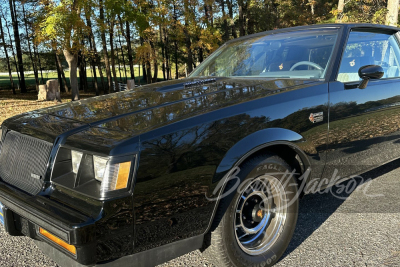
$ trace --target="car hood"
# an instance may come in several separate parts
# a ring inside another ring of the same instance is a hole
[[[54,141],[60,134],[69,133],[69,139],[75,139],[78,143],[83,141],[110,147],[123,140],[171,123],[215,110],[290,90],[308,86],[316,82],[308,80],[231,78],[196,78],[170,81],[139,87],[134,90],[115,93],[59,105],[31,112],[25,113],[5,121],[4,125],[9,128],[32,136],[50,141]]]

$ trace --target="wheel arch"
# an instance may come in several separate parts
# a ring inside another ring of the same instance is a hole
[[[286,153],[296,153],[300,158],[305,169],[311,166],[307,156],[295,143],[306,142],[305,138],[296,132],[282,128],[269,128],[267,129],[261,130],[247,136],[230,148],[221,161],[216,170],[212,182],[217,184],[233,167],[238,166],[254,154],[263,150],[269,150],[277,154],[286,160]]]
[[[216,191],[215,188],[213,193],[209,192],[209,196],[217,198],[212,216],[209,221],[209,225],[205,233],[207,233],[212,229],[215,224],[216,214],[220,203],[218,196],[224,192],[226,184],[226,179],[231,169],[239,166],[248,159],[255,155],[264,151],[275,153],[283,159],[290,165],[300,171],[300,175],[310,168],[310,162],[306,154],[295,143],[306,142],[306,140],[301,135],[293,131],[281,128],[269,128],[254,133],[244,138],[237,143],[227,152],[217,168],[213,178],[213,184],[217,183],[220,185],[222,184],[221,188]]]

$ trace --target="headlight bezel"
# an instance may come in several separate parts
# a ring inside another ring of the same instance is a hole
[[[136,168],[138,153],[134,153],[126,155],[116,156],[108,156],[95,152],[78,149],[67,146],[60,146],[56,155],[52,169],[51,182],[55,187],[60,186],[79,193],[86,196],[100,200],[105,200],[130,194],[133,192],[133,179]],[[127,180],[127,185],[125,188],[108,191],[102,190],[102,182],[95,178],[94,161],[94,157],[97,157],[107,159],[107,166],[112,165],[130,162],[130,168]],[[70,159],[64,155],[67,152],[73,150],[83,154],[78,172],[76,174],[68,167],[61,170],[57,169],[59,164],[62,163],[68,165],[68,160],[72,160],[72,155]],[[60,163],[57,159],[61,159]]]

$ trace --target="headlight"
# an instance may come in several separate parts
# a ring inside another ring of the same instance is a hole
[[[80,166],[83,154],[83,153],[77,151],[71,150],[72,167],[74,173],[77,174]]]
[[[118,157],[104,157],[81,151],[72,150],[61,146],[58,152],[54,165],[51,179],[54,184],[63,186],[79,192],[83,194],[101,199],[119,195],[129,191],[131,178],[135,164],[136,155],[130,155]]]
[[[120,163],[112,163],[106,158],[99,157],[97,156],[93,156],[95,179],[101,182],[101,191],[104,192],[112,191],[127,188],[131,169],[131,161],[124,162]]]
[[[97,156],[93,156],[94,169],[95,179],[101,182],[103,181],[104,175],[107,167],[108,159],[109,158],[105,158]]]

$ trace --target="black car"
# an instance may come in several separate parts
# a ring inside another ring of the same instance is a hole
[[[324,189],[338,182],[337,177],[351,177],[400,157],[400,53],[398,28],[367,24],[330,24],[283,29],[256,34],[233,40],[225,44],[202,63],[187,79],[170,81],[144,86],[132,91],[120,92],[22,114],[5,121],[1,127],[0,158],[0,199],[2,211],[1,221],[9,235],[24,235],[34,239],[38,246],[62,265],[152,266],[200,248],[217,266],[269,266],[277,262],[287,247],[295,230],[300,198],[303,194]]]

